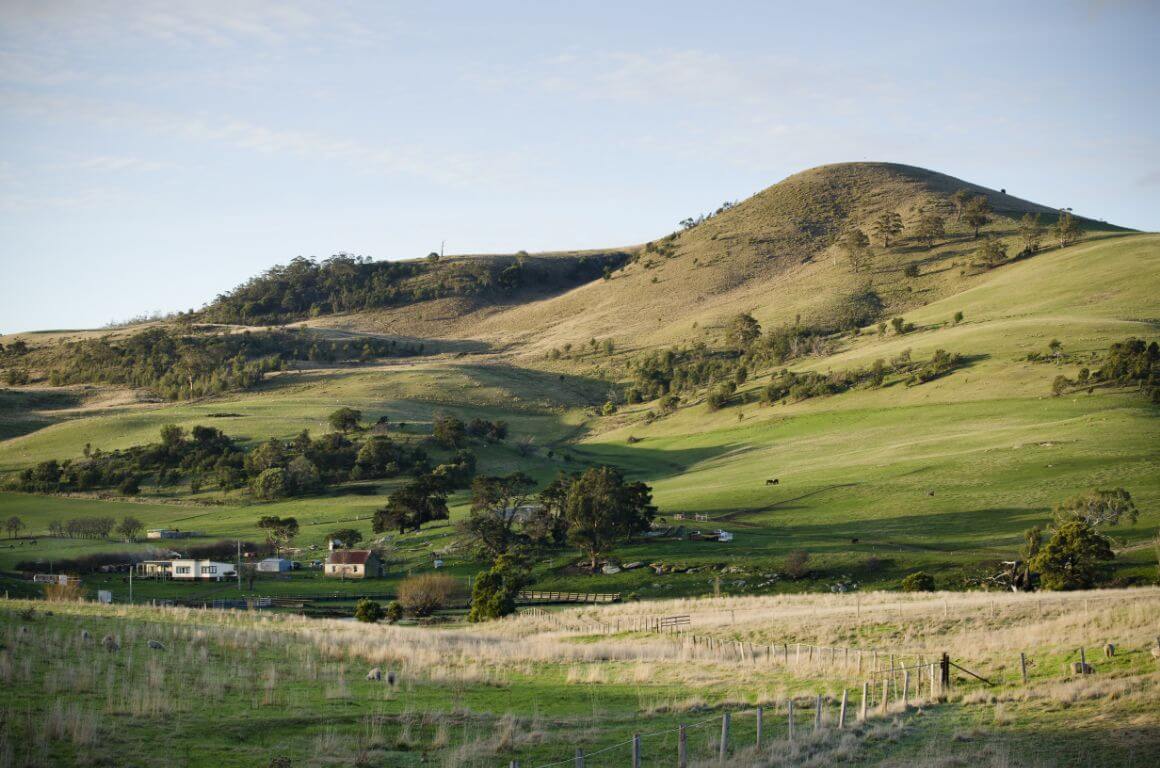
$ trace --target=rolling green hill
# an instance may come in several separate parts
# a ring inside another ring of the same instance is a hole
[[[513,257],[468,257],[425,263],[392,287],[391,299],[355,306],[288,301],[285,311],[257,301],[258,294],[286,298],[285,274],[265,275],[207,308],[201,320],[254,323],[286,320],[332,338],[421,340],[429,344],[423,357],[292,364],[249,389],[181,403],[160,402],[148,392],[98,385],[49,386],[41,379],[0,392],[0,472],[11,473],[49,459],[78,459],[86,444],[108,451],[155,441],[163,424],[216,426],[245,444],[327,430],[326,415],[340,406],[359,408],[368,423],[388,416],[400,440],[425,441],[437,412],[508,421],[512,435],[505,442],[474,445],[482,474],[527,471],[542,484],[561,471],[610,462],[652,485],[661,516],[676,526],[732,531],[733,543],[643,538],[618,550],[619,560],[662,564],[601,577],[579,573],[568,551],[535,566],[540,586],[657,595],[824,590],[840,585],[894,587],[910,570],[926,569],[947,589],[971,585],[1017,551],[1024,528],[1048,521],[1052,505],[1087,488],[1127,487],[1143,513],[1137,523],[1115,529],[1117,578],[1142,582],[1156,578],[1154,551],[1145,544],[1160,526],[1160,459],[1156,408],[1138,388],[1107,386],[1052,393],[1054,379],[1094,367],[1114,342],[1160,337],[1160,238],[1084,220],[1085,238],[1060,249],[1047,236],[1040,251],[989,269],[976,265],[979,240],[957,219],[951,195],[960,188],[987,197],[993,212],[979,239],[998,238],[1018,253],[1017,219],[1030,211],[1051,225],[1056,213],[1012,196],[910,166],[862,163],[827,166],[800,173],[684,231],[643,245],[599,252],[597,272],[575,271],[580,254],[528,256],[519,289],[459,289],[451,276],[521,263]],[[259,538],[254,522],[264,514],[293,514],[303,522],[302,545],[320,544],[335,527],[355,527],[370,535],[369,516],[402,479],[358,483],[320,496],[258,504],[243,491],[146,486],[138,499],[0,494],[0,518],[18,514],[36,534],[61,517],[134,514],[149,526],[183,524],[211,536]],[[750,312],[768,333],[784,327],[826,328],[843,297],[864,289],[876,293],[881,321],[900,316],[912,330],[879,332],[876,321],[852,332],[820,331],[814,352],[780,362],[756,359],[728,407],[710,409],[704,387],[683,393],[675,413],[660,416],[658,402],[624,403],[624,387],[643,353],[672,347],[725,350],[724,325],[737,312]],[[832,395],[766,405],[758,400],[777,369],[833,375],[900,357],[928,360],[939,349],[960,355],[959,367],[932,381],[911,385],[902,376]],[[453,525],[468,509],[466,491],[451,496],[452,521],[390,540],[396,563],[382,589],[441,554],[453,574],[469,575],[481,567],[456,541]],[[855,275],[834,241],[852,225],[866,230],[883,211],[899,212],[906,224],[900,243],[872,247],[870,269]],[[99,549],[123,551],[132,545],[43,538],[0,551],[0,569]],[[934,212],[947,218],[947,234],[928,246],[907,235],[918,215]],[[810,577],[791,581],[778,575],[790,551],[808,551]],[[304,575],[299,581],[260,584],[259,592],[331,589]],[[67,337],[25,335],[26,343],[49,350]],[[617,412],[601,416],[600,405],[619,400]]]

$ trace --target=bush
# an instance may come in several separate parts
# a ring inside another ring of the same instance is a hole
[[[431,616],[445,606],[458,590],[458,585],[453,577],[434,573],[409,577],[399,585],[398,602],[406,613],[418,618]]]
[[[358,601],[355,610],[355,617],[358,621],[368,623],[375,623],[382,619],[385,614],[381,604],[368,598],[365,598]]]
[[[88,591],[77,581],[71,581],[65,584],[53,583],[45,584],[44,589],[45,600],[49,602],[78,602],[84,599]]]
[[[933,577],[925,572],[921,571],[917,571],[906,576],[901,583],[902,590],[906,592],[930,592],[935,591],[935,582]]]
[[[389,623],[393,624],[402,619],[404,612],[402,605],[396,599],[387,604],[384,616]]]
[[[799,549],[791,552],[786,556],[785,569],[787,575],[794,579],[798,579],[804,576],[807,572],[807,565],[810,555],[804,550]]]

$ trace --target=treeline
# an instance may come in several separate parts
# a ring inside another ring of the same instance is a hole
[[[1053,393],[1057,396],[1069,391],[1092,389],[1097,386],[1138,387],[1153,403],[1160,404],[1160,345],[1156,341],[1148,342],[1133,337],[1121,342],[1113,343],[1108,350],[1099,368],[1082,367],[1074,379],[1063,375],[1057,376],[1053,383]],[[1033,360],[1053,360],[1062,356],[1060,352],[1062,345],[1053,339],[1049,355],[1043,356],[1036,354],[1027,356]]]
[[[784,400],[795,401],[841,393],[858,387],[873,388],[885,385],[888,377],[898,377],[908,386],[918,385],[948,374],[963,364],[963,357],[939,348],[929,360],[911,360],[910,350],[905,350],[888,362],[879,358],[871,366],[830,373],[822,373],[810,371],[799,373],[783,369],[773,374],[770,381],[761,392],[762,401],[770,404]]]
[[[363,361],[384,357],[420,355],[424,345],[369,338],[342,340],[327,340],[302,329],[261,332],[223,333],[188,331],[164,328],[152,328],[124,337],[109,337],[82,340],[32,354],[27,362],[8,359],[28,355],[27,350],[16,354],[11,347],[4,353],[6,365],[39,365],[47,370],[50,382],[55,386],[78,383],[98,383],[147,388],[168,399],[186,399],[251,388],[259,384],[268,372],[283,369],[292,361],[334,362],[339,361]]]
[[[592,280],[628,261],[628,253],[613,253],[579,257],[575,259],[532,260],[523,252],[513,257],[441,260],[436,253],[424,261],[374,261],[369,258],[340,254],[321,261],[299,257],[285,265],[278,265],[219,297],[199,315],[210,322],[272,324],[321,315],[397,306],[443,297],[514,293],[526,285],[539,289],[562,288]]]

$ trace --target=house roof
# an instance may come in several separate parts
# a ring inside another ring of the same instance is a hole
[[[370,557],[373,553],[369,550],[338,549],[330,553],[327,562],[331,564],[356,565],[365,565]]]

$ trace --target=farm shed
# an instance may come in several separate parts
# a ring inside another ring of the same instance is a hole
[[[261,560],[256,567],[257,571],[265,573],[273,573],[288,572],[293,569],[293,564],[291,560],[283,558],[276,558],[272,557]]]

